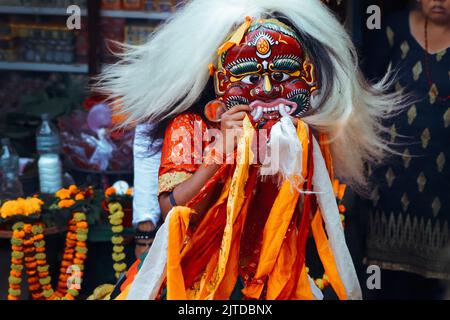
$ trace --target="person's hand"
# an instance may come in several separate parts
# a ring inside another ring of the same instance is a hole
[[[237,145],[235,141],[237,136],[238,138],[243,125],[243,120],[245,117],[246,113],[250,113],[251,109],[248,105],[238,105],[233,107],[229,110],[222,114],[221,119],[221,129],[223,141],[224,153],[228,154],[234,151]]]
[[[150,248],[153,242],[153,239],[137,239],[139,240],[135,240],[135,253],[136,259],[139,259],[141,255],[147,252]],[[147,222],[142,222],[138,224],[137,230],[141,232],[151,232],[155,230],[155,227],[153,223],[149,221],[145,221]]]
[[[137,228],[139,231],[150,232],[155,230],[155,228],[154,224],[150,221],[146,221],[144,222],[140,222],[137,227]]]

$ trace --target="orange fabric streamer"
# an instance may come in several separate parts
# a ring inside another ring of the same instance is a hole
[[[320,210],[318,209],[312,222],[312,231],[319,257],[324,267],[325,273],[328,276],[330,284],[340,300],[347,300],[347,295],[344,286],[337,269],[334,258],[333,254],[329,245],[328,239],[324,230],[323,221]]]
[[[302,268],[302,270],[299,279],[295,293],[292,299],[297,300],[314,300],[314,298],[308,276],[308,275],[305,263]]]
[[[311,225],[313,235],[318,253],[325,270],[325,274],[328,276],[330,284],[340,300],[346,300],[348,299],[345,288],[338,272],[332,251],[329,245],[329,242],[324,229],[323,221],[320,209],[317,209],[317,211]],[[334,179],[334,172],[328,138],[326,134],[322,133],[319,136],[319,143],[329,174],[331,181],[333,181],[333,189],[337,197],[340,192],[342,196],[345,190],[345,184],[343,188],[339,188],[339,181]]]
[[[169,222],[169,238],[168,245],[167,268],[167,300],[186,300],[187,298],[182,270],[180,262],[181,260],[181,251],[185,238],[186,233],[189,223],[190,215],[195,212],[187,207],[174,207]]]

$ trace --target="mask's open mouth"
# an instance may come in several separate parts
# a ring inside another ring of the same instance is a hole
[[[249,105],[252,109],[251,114],[255,122],[256,122],[262,119],[271,120],[277,119],[285,116],[289,116],[295,113],[297,106],[295,102],[288,100],[284,98],[280,98],[270,102],[265,102],[258,100],[254,101]]]

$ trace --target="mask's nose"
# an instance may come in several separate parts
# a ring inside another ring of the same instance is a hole
[[[263,77],[263,90],[266,95],[270,96],[272,94],[273,90],[273,86],[271,82],[270,78],[268,74],[265,74]]]
[[[276,85],[273,84],[269,74],[264,74],[258,86],[253,91],[254,95],[261,99],[271,99],[278,98],[280,95],[281,90],[280,86]]]

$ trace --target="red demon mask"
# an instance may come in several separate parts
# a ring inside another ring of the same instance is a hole
[[[218,68],[215,74],[215,88],[217,99],[223,102],[228,109],[240,104],[250,105],[254,121],[259,122],[277,119],[287,115],[300,117],[306,113],[310,107],[310,95],[316,88],[314,68],[303,49],[298,35],[289,27],[275,19],[255,21],[247,31],[240,44],[234,46],[219,56]]]

